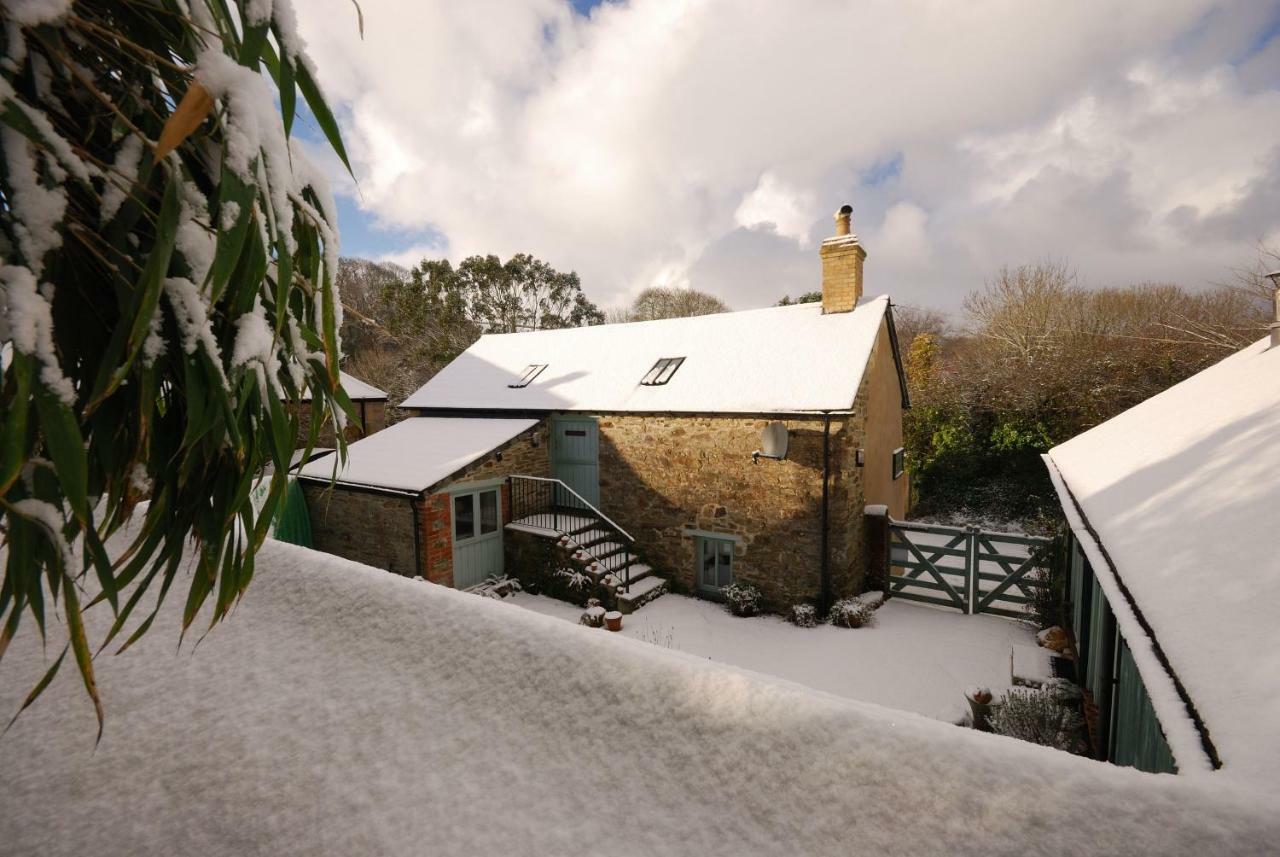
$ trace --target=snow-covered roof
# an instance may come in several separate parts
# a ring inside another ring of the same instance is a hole
[[[794,413],[851,408],[889,304],[887,296],[866,300],[851,312],[824,315],[816,303],[674,319],[484,336],[402,403],[407,408],[736,413]],[[656,386],[641,385],[642,378],[663,358],[685,358],[667,383]],[[530,365],[547,365],[525,388],[511,388]]]
[[[313,855],[317,854],[550,855],[597,851],[627,855],[911,854],[1012,855],[1046,850],[1068,854],[1240,855],[1266,853],[1280,838],[1280,817],[1258,796],[1215,780],[1148,774],[821,693],[655,645],[533,613],[517,606],[405,578],[302,548],[268,540],[257,557],[254,579],[231,616],[196,643],[197,632],[176,647],[184,599],[171,595],[148,634],[121,655],[104,653],[94,661],[107,719],[100,745],[90,704],[70,659],[43,695],[0,740],[0,839],[6,853],[54,856],[88,854]],[[34,623],[27,620],[4,657],[0,710],[13,712],[59,650],[42,645]],[[112,614],[101,604],[86,615],[90,641],[101,640]]]
[[[1280,791],[1280,593],[1280,353],[1263,340],[1141,404],[1051,450],[1048,456],[1065,508],[1116,613],[1180,766],[1202,764],[1198,733],[1191,731],[1191,715],[1157,659],[1162,652],[1204,723],[1225,770]],[[1155,636],[1154,647],[1140,624],[1144,620]],[[1137,614],[1127,606],[1121,587],[1131,595]]]
[[[346,467],[339,467],[338,479],[341,483],[413,492],[424,491],[537,423],[533,419],[436,418],[420,417],[408,419],[348,445]],[[302,477],[328,481],[332,476],[338,460],[336,452],[309,461],[296,472]]]
[[[387,393],[343,371],[340,371],[340,383],[342,387],[353,401],[364,400],[368,401],[377,400],[385,400],[389,397]],[[301,401],[310,401],[311,399],[309,391],[304,390],[300,398]]]

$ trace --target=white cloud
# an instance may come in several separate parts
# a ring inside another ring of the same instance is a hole
[[[802,246],[807,246],[815,210],[813,194],[786,185],[771,172],[765,172],[754,189],[744,197],[734,214],[735,224],[751,229],[765,228],[792,239]]]
[[[846,201],[855,205],[854,226],[868,245],[868,289],[950,308],[997,267],[1051,256],[1068,259],[1097,284],[1165,278],[1197,286],[1248,260],[1255,241],[1280,229],[1280,210],[1261,203],[1280,170],[1274,148],[1280,137],[1280,91],[1264,71],[1276,67],[1276,41],[1247,57],[1275,5],[1204,0],[1132,0],[1128,3],[874,2],[806,4],[735,0],[641,0],[598,7],[588,20],[574,15],[565,2],[363,0],[367,39],[359,41],[349,0],[309,0],[298,12],[325,89],[338,104],[365,207],[387,226],[436,230],[448,239],[450,255],[527,251],[580,274],[591,297],[611,305],[656,282],[684,283],[718,293],[738,307],[761,305],[817,286],[816,239],[830,232],[830,212]],[[866,171],[901,154],[901,174],[869,178]]]

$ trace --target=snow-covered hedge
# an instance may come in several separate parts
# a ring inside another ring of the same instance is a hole
[[[338,386],[342,306],[334,285],[338,256],[335,207],[326,180],[290,136],[300,96],[342,161],[347,157],[296,30],[290,0],[151,0],[146,4],[27,0],[3,5],[5,49],[0,72],[0,340],[13,347],[0,376],[0,521],[8,547],[0,614],[8,638],[25,612],[44,628],[47,610],[61,608],[64,620],[47,623],[57,649],[71,649],[89,693],[97,699],[91,656],[106,640],[89,640],[80,619],[81,579],[92,567],[108,608],[118,615],[106,639],[130,640],[150,623],[132,612],[146,593],[165,593],[181,577],[189,624],[208,598],[216,621],[228,612],[253,577],[253,560],[282,499],[300,420],[290,409],[310,389],[311,446],[325,421],[342,424],[352,405]],[[128,561],[113,566],[102,544],[149,497]],[[267,500],[255,514],[248,492],[266,465],[275,465]],[[192,535],[201,547],[190,570],[178,564],[182,549]]]
[[[807,628],[816,626],[817,622],[817,610],[812,604],[796,604],[792,606],[788,615],[788,620],[794,625]]]
[[[721,591],[730,612],[737,616],[748,617],[756,615],[760,610],[762,595],[757,588],[749,584],[732,583]]]
[[[857,598],[847,598],[836,601],[832,606],[829,617],[831,624],[839,627],[852,628],[859,628],[871,624],[874,619],[874,607]]]
[[[1079,714],[1059,701],[1059,694],[1054,690],[1013,688],[995,708],[989,718],[990,729],[995,733],[1067,751],[1074,751],[1080,746],[1083,721]]]

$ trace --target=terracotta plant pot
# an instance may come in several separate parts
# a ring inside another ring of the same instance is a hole
[[[971,709],[972,714],[973,728],[980,731],[991,732],[989,721],[993,699],[993,695],[990,690],[980,687],[968,689],[965,695]]]
[[[617,611],[611,611],[605,614],[605,623],[608,630],[612,632],[619,632],[622,628],[622,622],[623,614]]]

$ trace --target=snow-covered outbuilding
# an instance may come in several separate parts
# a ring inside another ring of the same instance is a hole
[[[96,719],[74,665],[67,663],[44,693],[0,738],[0,850],[7,855],[410,855],[777,855],[901,855],[1152,854],[1191,857],[1270,854],[1280,835],[1274,801],[1215,777],[1189,778],[1147,774],[819,692],[673,650],[544,616],[514,605],[419,582],[269,539],[257,556],[255,578],[229,618],[205,635],[206,614],[177,646],[184,599],[172,592],[148,633],[121,655],[106,650],[94,662],[106,717],[102,741],[95,745]],[[34,622],[25,621],[3,659],[0,710],[13,713],[59,652],[43,644]],[[89,640],[100,642],[113,619],[105,601],[86,612]]]
[[[902,416],[908,400],[889,298],[862,298],[864,249],[850,230],[848,206],[836,214],[837,234],[821,244],[822,302],[695,317],[483,336],[400,405],[419,418],[351,446],[351,463],[335,473],[333,462],[321,458],[300,470],[308,481],[316,545],[355,559],[464,589],[502,571],[507,542],[536,535],[571,538],[588,573],[616,582],[624,611],[670,587],[715,598],[732,581],[757,586],[770,608],[831,599],[859,591],[866,567],[862,512],[867,503],[886,505],[897,518],[905,515],[908,494],[902,447]],[[373,522],[388,503],[399,503],[398,520],[405,520],[405,493],[413,494],[415,536],[398,529],[394,549]],[[466,434],[467,461],[453,441],[435,445],[425,439]],[[389,565],[385,555],[393,549],[400,559]]]
[[[1071,581],[1074,629],[1084,680],[1094,705],[1096,742],[1105,758],[1151,770],[1197,771],[1219,767],[1270,791],[1280,791],[1280,512],[1280,349],[1263,340],[1050,451],[1045,458],[1073,534]]]
[[[388,393],[343,371],[340,371],[340,385],[352,402],[356,416],[355,422],[349,421],[343,433],[349,443],[369,436],[382,429],[386,420],[385,410],[388,399]],[[300,406],[295,409],[301,418],[298,441],[304,444],[310,432],[310,392],[305,390],[300,398]],[[337,445],[333,424],[327,423],[322,428],[318,443],[319,447],[331,449]]]

